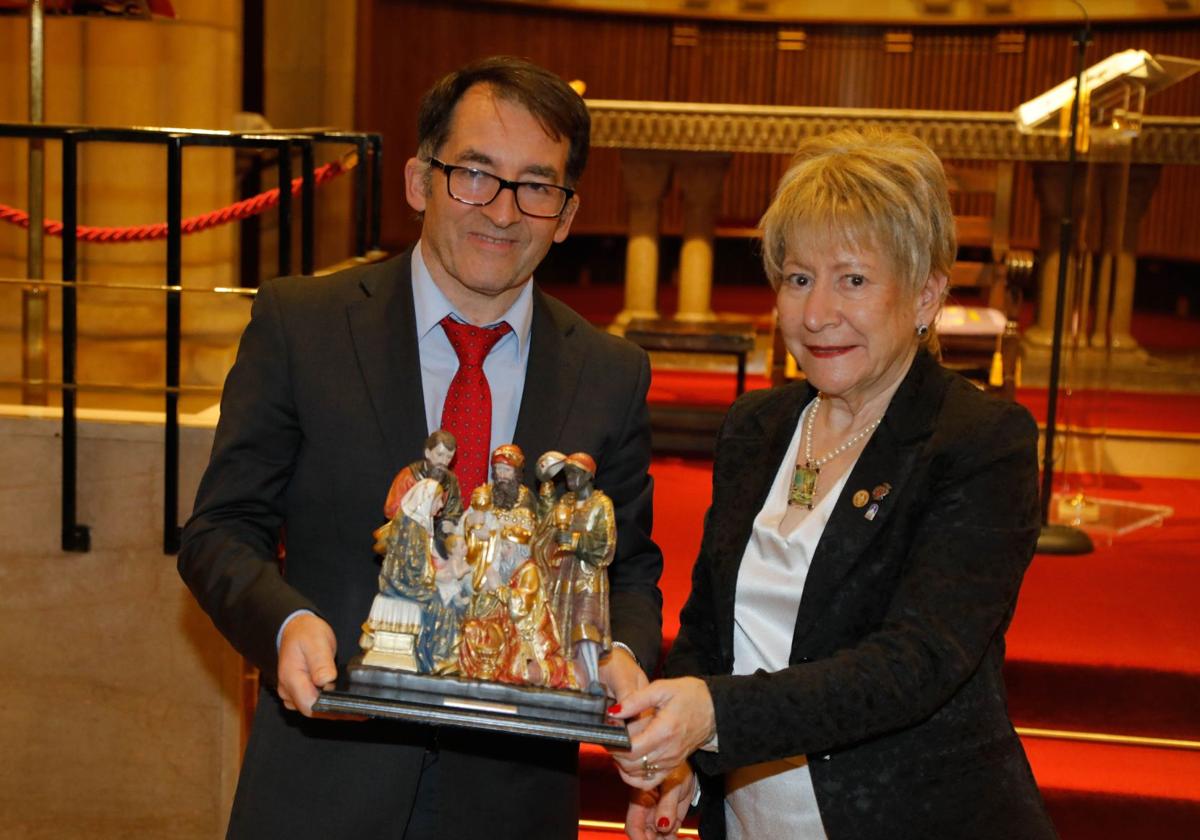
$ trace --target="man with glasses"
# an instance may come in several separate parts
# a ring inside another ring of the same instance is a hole
[[[467,496],[486,475],[487,456],[500,444],[514,442],[526,453],[587,451],[600,466],[594,482],[615,504],[619,546],[609,571],[613,649],[602,662],[601,675],[620,701],[655,665],[661,636],[660,553],[649,537],[652,492],[647,411],[648,363],[643,351],[595,329],[529,281],[552,243],[565,239],[580,201],[574,190],[586,162],[590,123],[585,104],[561,79],[521,59],[491,58],[452,72],[427,93],[418,115],[418,154],[404,165],[406,199],[423,216],[420,241],[398,258],[323,278],[289,278],[263,284],[225,389],[212,459],[201,485],[179,558],[180,573],[222,633],[262,671],[264,684],[245,756],[229,830],[232,837],[574,838],[578,832],[577,750],[574,744],[385,721],[326,720],[311,712],[317,695],[357,651],[360,628],[375,592],[379,568],[370,537],[394,475],[418,456],[429,432],[446,427],[459,442],[453,467]],[[280,568],[275,547],[286,532],[286,556]]]

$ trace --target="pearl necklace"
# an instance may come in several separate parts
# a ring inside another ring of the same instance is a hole
[[[797,463],[788,497],[788,505],[804,505],[811,511],[817,492],[817,482],[821,467],[860,442],[874,431],[882,422],[882,415],[837,447],[815,460],[812,455],[812,440],[813,430],[823,398],[818,393],[804,421],[804,464]]]

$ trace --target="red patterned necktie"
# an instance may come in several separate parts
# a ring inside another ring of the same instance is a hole
[[[493,346],[512,329],[506,322],[489,329],[462,323],[447,316],[440,323],[458,357],[459,367],[448,389],[442,413],[441,428],[452,433],[456,437],[457,449],[453,468],[465,498],[476,487],[486,482],[491,432],[492,405],[490,389],[482,365]]]

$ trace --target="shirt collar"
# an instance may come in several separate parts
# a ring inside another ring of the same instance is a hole
[[[470,322],[459,314],[435,283],[424,260],[419,240],[413,250],[411,263],[414,306],[418,340],[424,339],[429,332],[438,326],[441,320],[448,314],[465,323]],[[516,299],[507,311],[497,320],[484,326],[493,326],[506,321],[518,340],[517,354],[522,357],[527,351],[533,313],[532,292],[532,277],[522,287]]]

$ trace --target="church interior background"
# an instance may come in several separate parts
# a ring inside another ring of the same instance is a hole
[[[0,692],[0,834],[12,837],[223,837],[256,680],[195,605],[176,574],[169,529],[186,517],[211,444],[219,394],[257,285],[280,269],[319,271],[404,250],[420,229],[402,194],[402,162],[413,152],[417,98],[436,78],[471,59],[497,53],[520,54],[583,86],[593,117],[593,149],[572,234],[538,270],[537,281],[600,326],[646,341],[654,367],[656,535],[666,554],[664,625],[669,637],[685,594],[707,497],[713,424],[734,397],[736,357],[745,365],[745,388],[767,387],[783,367],[773,340],[772,298],[758,263],[756,223],[799,138],[856,120],[901,125],[922,134],[955,167],[1003,176],[1006,268],[1023,293],[1012,309],[1010,392],[1045,424],[1066,151],[1060,137],[1021,139],[1012,110],[1072,75],[1080,9],[1066,0],[871,0],[839,6],[803,0],[141,0],[123,3],[43,1],[44,29],[35,45],[29,0],[0,0],[0,122],[7,126],[149,126],[275,134],[351,131],[380,137],[381,147],[353,158],[344,142],[288,151],[292,178],[308,163],[326,169],[306,221],[299,190],[283,227],[278,209],[183,236],[174,278],[168,238],[81,237],[67,269],[61,234],[37,243],[14,219],[40,200],[45,220],[63,220],[64,132],[34,143],[18,131],[0,132],[0,657],[9,671]],[[1095,153],[1081,165],[1062,404],[1058,488],[1156,510],[1145,529],[1095,531],[1093,555],[1036,557],[1009,638],[1010,707],[1062,837],[1191,836],[1200,821],[1200,622],[1200,240],[1200,75],[1149,96],[1127,170]],[[171,193],[167,146],[98,139],[77,147],[77,224],[122,231],[166,221]],[[1088,65],[1128,48],[1200,62],[1200,5],[1192,0],[1092,0]],[[178,204],[183,219],[200,218],[279,186],[278,149],[196,146],[184,146]],[[584,750],[581,837],[620,837],[622,788],[605,755]],[[695,336],[707,353],[660,341],[663,324]],[[996,217],[995,197],[959,202],[961,216]],[[182,336],[174,362],[165,334],[173,317]],[[71,451],[64,447],[64,393],[72,416]],[[74,330],[64,330],[64,295],[73,301]],[[40,51],[45,78],[30,78]],[[966,289],[954,303],[980,302]]]

